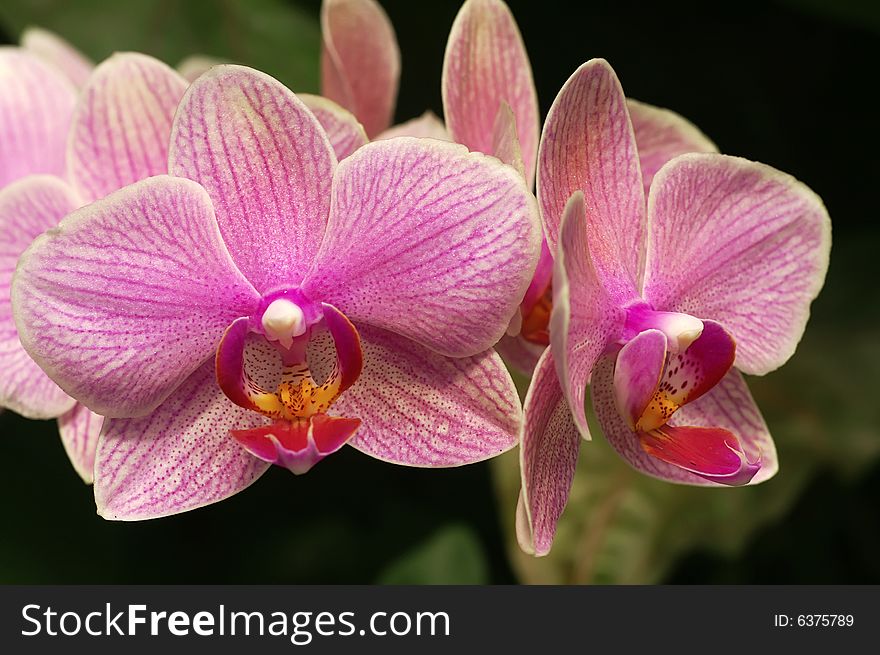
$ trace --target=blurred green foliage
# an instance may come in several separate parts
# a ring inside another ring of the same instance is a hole
[[[484,584],[488,582],[488,566],[479,539],[466,525],[450,525],[440,529],[427,540],[393,562],[379,577],[376,582],[382,584]]]
[[[76,2],[61,0],[4,0],[0,5],[0,21],[11,38],[19,35],[26,27],[34,25],[54,31],[97,62],[117,51],[137,51],[150,54],[174,66],[190,55],[207,55],[223,61],[242,63],[269,73],[296,91],[316,93],[318,86],[320,33],[317,13],[305,10],[284,0],[126,0],[122,2],[107,2],[103,0],[80,0]]]

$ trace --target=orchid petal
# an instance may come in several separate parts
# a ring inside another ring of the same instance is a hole
[[[595,59],[582,65],[562,87],[549,112],[544,126],[539,153],[537,191],[547,240],[552,252],[556,250],[563,210],[571,194],[577,190],[583,191],[586,205],[589,209],[587,231],[594,265],[605,288],[617,295],[635,295],[641,278],[645,248],[645,200],[636,144],[622,88],[616,75],[605,60]]]
[[[323,39],[321,65],[322,77],[321,94],[350,110],[363,124],[367,134],[371,138],[383,131],[391,124],[397,96],[400,71],[400,54],[395,33],[387,14],[375,0],[324,0],[321,13],[321,22]]]
[[[522,410],[513,381],[496,353],[490,349],[471,357],[457,358],[444,357],[402,336],[366,325],[358,325],[363,351],[363,371],[357,382],[334,403],[333,410],[341,416],[361,419],[362,423],[350,444],[359,450],[381,460],[409,466],[428,467],[458,466],[494,457],[516,445],[522,423]]]
[[[262,292],[280,285],[297,286],[307,271],[323,235],[329,210],[331,183],[336,162],[333,149],[317,119],[299,99],[281,83],[260,72],[240,66],[225,65],[214,68],[194,82],[183,99],[173,122],[169,159],[169,173],[202,183],[213,201],[221,233],[235,263],[256,289]]]
[[[401,136],[408,136],[422,138],[432,138],[445,141],[451,141],[452,139],[447,130],[444,124],[430,109],[418,117],[391,127],[377,135],[373,140],[381,140],[393,138]]]
[[[0,47],[0,144],[0,188],[28,174],[43,173],[62,175],[65,169],[65,151],[67,134],[76,99],[76,91],[71,82],[60,72],[25,50],[11,47]]]
[[[506,102],[502,102],[497,115],[493,128],[492,147],[490,152],[503,162],[513,167],[525,178],[525,171],[521,145],[516,134],[516,121],[512,110]]]
[[[673,111],[644,103],[631,99],[627,99],[627,105],[631,119],[637,145],[646,198],[654,176],[665,163],[678,155],[694,152],[712,153],[718,151],[717,146],[691,122]]]
[[[634,429],[636,424],[645,411],[656,391],[663,371],[667,352],[667,339],[663,332],[654,329],[644,331],[625,344],[618,354],[613,377],[616,405],[621,414],[626,420],[630,428]]]
[[[191,55],[182,60],[176,67],[177,72],[188,82],[191,83],[215,66],[227,63],[223,60],[205,55]]]
[[[146,55],[135,53],[115,54],[98,66],[84,87],[72,121],[68,153],[68,175],[84,199],[94,200],[126,185],[151,176],[167,173],[168,144],[174,112],[187,87],[186,81],[164,63]]]
[[[575,423],[584,438],[590,439],[585,410],[585,391],[594,365],[623,325],[625,316],[620,303],[611,297],[603,286],[594,267],[587,239],[588,226],[583,192],[573,193],[563,212],[557,253],[554,264],[553,293],[553,308],[550,321],[550,338],[560,382],[574,416]]]
[[[336,103],[323,97],[309,94],[300,94],[299,97],[316,117],[326,133],[338,160],[341,160],[353,153],[356,149],[367,143],[368,139],[363,127],[354,115]]]
[[[680,408],[668,422],[672,427],[688,426],[726,429],[737,438],[749,463],[760,461],[761,467],[748,484],[756,484],[772,477],[778,469],[776,450],[766,425],[739,371],[732,370],[706,394]],[[602,357],[592,375],[591,394],[596,417],[605,436],[614,449],[633,467],[643,473],[671,482],[695,485],[717,486],[716,482],[659,459],[645,452],[638,435],[631,430],[617,408],[614,389],[614,355]]]
[[[93,413],[80,403],[76,403],[71,410],[61,415],[58,419],[59,433],[66,452],[75,470],[88,485],[94,482],[94,466],[96,450],[104,419],[103,417]]]
[[[308,297],[335,305],[357,324],[365,323],[391,330],[449,356],[470,356],[492,347],[503,336],[535,270],[540,244],[540,230],[533,199],[521,177],[511,168],[486,155],[468,153],[463,146],[432,140],[404,137],[365,145],[339,165],[333,189],[333,204],[327,232],[313,266],[302,287]]]
[[[37,236],[56,225],[63,216],[77,207],[79,202],[72,190],[59,178],[46,175],[28,176],[0,190],[0,372],[0,406],[7,407],[29,418],[53,418],[69,410],[75,401],[60,389],[39,367],[22,348],[12,314],[10,289],[13,273],[19,257]]]
[[[33,53],[63,72],[76,87],[80,88],[84,86],[94,67],[94,63],[61,37],[49,31],[35,27],[29,27],[23,33],[20,40],[23,48]]]
[[[556,530],[557,523],[567,503],[576,466],[580,442],[578,429],[574,423],[556,373],[556,365],[553,360],[552,349],[547,348],[540,359],[525,399],[525,421],[523,439],[520,451],[520,462],[522,478],[522,489],[517,512],[517,534],[521,549],[539,556],[549,553]]]
[[[507,5],[500,0],[466,0],[453,23],[445,52],[441,84],[446,122],[453,139],[477,151],[493,154],[494,121],[503,103],[507,103],[515,116],[516,129],[522,149],[526,179],[530,186],[534,178],[539,129],[538,102],[529,59],[516,22]]]
[[[95,496],[99,515],[112,520],[141,520],[176,514],[220,501],[244,489],[264,473],[269,465],[247,452],[230,434],[230,430],[256,427],[267,421],[263,416],[234,406],[222,393],[215,382],[213,361],[206,361],[154,413],[142,418],[108,420],[98,446],[95,467]]]
[[[68,215],[57,227],[37,239],[21,257],[12,288],[13,310],[21,341],[27,351],[63,389],[101,415],[116,417],[144,415],[155,408],[214,351],[225,327],[236,317],[253,313],[260,298],[236,268],[222,242],[208,195],[196,182],[159,175],[127,187]]]
[[[768,166],[733,157],[708,154],[682,155],[666,165],[655,178],[649,201],[651,236],[644,287],[644,298],[656,308],[716,319],[737,341],[736,367],[747,373],[764,374],[782,365],[793,353],[806,325],[810,304],[823,285],[830,255],[830,219],[820,199],[806,185]]]
[[[507,364],[523,374],[531,376],[538,361],[546,346],[541,345],[530,342],[520,336],[512,336],[506,335],[496,344],[495,349]]]

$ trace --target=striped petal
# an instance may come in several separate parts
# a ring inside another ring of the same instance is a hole
[[[214,351],[227,325],[239,316],[252,314],[260,298],[236,268],[223,244],[208,196],[200,186],[188,180],[159,176],[129,186],[68,215],[57,228],[38,238],[21,258],[12,289],[13,310],[21,341],[27,351],[64,390],[103,416],[142,416],[155,408]]]
[[[603,286],[594,267],[588,242],[586,211],[583,194],[578,191],[573,194],[564,211],[557,252],[554,263],[553,292],[553,307],[550,322],[550,337],[559,379],[579,430],[584,438],[590,439],[585,410],[585,393],[593,367],[608,345],[613,342],[623,326],[625,318],[622,303],[612,298]]]
[[[23,48],[35,54],[51,65],[63,72],[78,89],[83,87],[94,68],[94,63],[66,41],[57,35],[41,28],[31,27],[23,31],[20,42]]]
[[[67,135],[76,99],[75,88],[62,72],[54,68],[35,55],[19,48],[0,47],[0,144],[0,188],[25,175],[40,173],[59,175],[64,174]]]
[[[518,440],[522,423],[522,410],[513,381],[497,354],[490,349],[471,357],[457,358],[444,357],[406,338],[387,331],[367,326],[358,326],[363,349],[364,367],[359,380],[335,402],[333,409],[342,416],[361,419],[362,424],[350,443],[360,451],[384,461],[410,466],[427,467],[446,467],[467,464],[493,457],[514,447]]]
[[[326,236],[302,291],[314,300],[334,304],[357,324],[364,323],[391,330],[449,356],[470,356],[491,348],[505,332],[534,272],[540,248],[540,229],[532,197],[519,174],[493,157],[468,153],[463,146],[432,140],[405,137],[368,144],[340,164],[334,184],[332,210]]]
[[[409,136],[423,138],[432,138],[445,141],[450,141],[452,140],[442,120],[435,115],[432,111],[426,111],[421,116],[396,125],[384,131],[375,137],[374,140],[381,140],[388,139],[400,136]]]
[[[59,434],[66,452],[75,470],[88,485],[94,482],[94,468],[95,456],[104,418],[92,412],[80,403],[76,403],[71,410],[61,415],[58,419]]]
[[[760,467],[748,484],[756,484],[772,477],[779,470],[775,447],[766,425],[740,373],[732,369],[724,378],[707,393],[680,408],[668,423],[675,428],[686,427],[713,428],[729,431],[738,441],[748,462],[760,461]],[[638,434],[632,431],[618,410],[614,388],[614,355],[602,357],[592,375],[591,395],[596,416],[604,434],[614,449],[631,465],[642,473],[671,482],[704,486],[717,486],[725,483],[714,481],[649,454],[645,450]]]
[[[525,552],[541,556],[549,552],[555,535],[557,523],[567,503],[576,466],[580,442],[579,435],[558,379],[551,349],[547,348],[539,361],[525,400],[525,423],[520,455],[522,489],[517,509],[517,535],[520,546]]]
[[[231,430],[254,428],[267,422],[264,417],[233,405],[216,386],[213,361],[209,360],[197,369],[155,412],[143,418],[108,420],[97,450],[95,468],[95,495],[98,513],[106,519],[134,521],[176,514],[220,501],[244,489],[260,477],[270,465],[251,455],[229,434]]]
[[[605,60],[595,59],[582,65],[563,86],[550,109],[544,126],[539,153],[537,191],[546,235],[551,251],[555,252],[564,208],[573,191],[582,190],[589,211],[587,229],[593,263],[604,287],[616,295],[635,295],[641,278],[645,247],[645,199],[636,143],[623,92],[617,76]]]
[[[530,63],[518,27],[507,5],[500,0],[466,0],[454,21],[446,48],[442,77],[442,94],[447,126],[454,140],[473,150],[492,154],[495,120],[503,103],[509,105],[515,118],[516,132],[521,145],[526,177],[530,186],[534,177],[539,131],[538,103]]]
[[[181,103],[174,122],[169,157],[169,173],[202,183],[213,202],[221,232],[234,261],[251,283],[261,292],[280,285],[297,286],[307,271],[324,234],[330,203],[330,190],[336,158],[327,136],[312,112],[284,85],[263,73],[241,66],[223,65],[214,68],[194,82]]]
[[[187,87],[186,81],[165,64],[149,56],[135,53],[115,54],[99,65],[84,87],[72,121],[68,155],[68,173],[72,182],[85,200],[99,199],[126,185],[154,175],[167,173],[168,147],[172,117]]]
[[[363,127],[354,115],[336,103],[323,97],[309,94],[300,94],[299,97],[316,117],[326,133],[338,160],[341,160],[353,153],[356,149],[367,143],[368,139]]]
[[[400,55],[394,30],[386,13],[375,0],[324,0],[321,13],[322,38],[321,79],[321,94],[351,111],[363,125],[371,139],[390,126],[392,120],[397,96],[400,72]]]
[[[665,163],[679,155],[694,152],[710,153],[719,151],[714,143],[692,123],[675,112],[627,98],[627,105],[631,119],[637,145],[645,193],[646,198],[654,176]]]
[[[657,309],[682,312],[720,322],[737,340],[736,367],[749,374],[764,374],[782,365],[792,355],[807,323],[810,304],[824,284],[830,254],[830,219],[819,197],[792,177],[764,165],[729,156],[706,154],[693,154],[680,156],[665,166],[655,178],[649,202],[651,232],[644,288],[645,299]]]
[[[39,367],[22,348],[13,318],[10,297],[11,282],[19,256],[43,232],[55,226],[62,217],[77,207],[79,202],[71,188],[59,178],[46,175],[26,177],[11,184],[0,191],[0,372],[0,406],[7,407],[29,418],[53,418],[67,411],[73,406],[74,400],[61,390]]]

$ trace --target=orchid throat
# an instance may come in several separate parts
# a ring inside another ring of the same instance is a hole
[[[221,391],[235,404],[271,419],[271,424],[251,429],[231,431],[232,436],[256,457],[287,468],[297,474],[305,473],[320,460],[338,450],[352,437],[362,422],[358,419],[327,415],[331,406],[358,378],[362,369],[362,354],[359,335],[353,324],[337,308],[325,303],[314,303],[296,289],[267,296],[255,316],[238,318],[227,329],[217,349],[216,374]],[[274,390],[264,388],[246,369],[246,348],[249,339],[261,339],[275,347],[282,365],[280,380]],[[329,334],[337,355],[331,369],[318,383],[308,358],[308,344],[325,330]]]

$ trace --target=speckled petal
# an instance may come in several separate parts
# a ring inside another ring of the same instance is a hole
[[[76,403],[73,408],[58,418],[59,433],[66,452],[75,470],[88,485],[94,481],[94,466],[96,450],[104,419],[105,418],[93,413],[80,403]]]
[[[496,353],[491,349],[471,357],[450,358],[439,355],[404,337],[374,327],[357,325],[363,350],[363,370],[359,380],[335,402],[332,414],[361,419],[362,424],[350,443],[359,450],[384,461],[419,467],[445,467],[463,465],[495,456],[516,446],[522,423],[522,411],[513,381]]]
[[[559,383],[551,349],[547,348],[539,361],[525,400],[525,423],[520,455],[522,489],[517,510],[517,535],[520,546],[525,552],[541,556],[549,552],[555,535],[557,523],[567,503],[577,461],[580,441],[579,434]]]
[[[270,465],[251,455],[229,434],[231,430],[253,428],[266,423],[266,419],[258,414],[236,407],[222,394],[214,379],[214,362],[209,360],[196,370],[155,412],[143,418],[108,420],[97,450],[95,469],[95,495],[98,513],[106,519],[131,521],[155,518],[179,513],[220,501],[244,489],[256,480]]]

